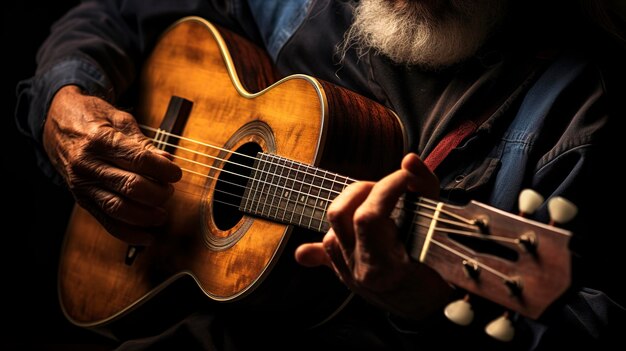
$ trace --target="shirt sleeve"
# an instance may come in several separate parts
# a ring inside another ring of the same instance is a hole
[[[89,94],[101,97],[114,104],[129,88],[136,78],[139,66],[159,36],[167,27],[182,17],[194,15],[200,16],[246,36],[257,42],[261,42],[255,22],[251,18],[249,6],[244,1],[220,1],[184,0],[150,3],[138,0],[85,1],[72,9],[52,26],[50,34],[37,52],[37,69],[34,76],[18,83],[15,117],[18,129],[34,142],[39,165],[45,174],[60,181],[54,169],[49,162],[42,146],[42,133],[48,108],[56,92],[65,85],[77,85]]]

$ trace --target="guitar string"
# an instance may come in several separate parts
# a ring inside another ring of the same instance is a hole
[[[231,152],[236,155],[256,160],[265,161],[265,160],[219,147],[158,129],[139,124],[141,128],[157,133],[160,140],[152,139],[161,145],[165,145],[224,162],[259,171],[259,170],[249,166],[233,162],[229,160],[206,154],[184,147],[162,141],[162,135],[174,137],[194,143],[227,152]],[[311,188],[317,188],[320,192],[324,190],[338,194],[341,192],[333,189],[327,189],[321,186],[304,182],[304,180],[293,179],[267,171],[262,170],[259,172],[278,176],[290,180],[295,184],[305,184]],[[440,211],[446,214],[468,224],[473,225],[474,221],[463,217],[443,209]],[[307,168],[306,174],[326,181],[330,181],[334,184],[342,184],[324,177],[321,177],[307,171],[313,168],[305,164],[296,163]],[[220,168],[192,160],[176,155],[172,156],[212,169],[220,170]],[[314,197],[323,201],[328,201],[328,198],[324,198],[308,193],[297,191],[300,195],[304,194],[306,196]],[[357,180],[331,172],[323,171],[330,174],[344,178],[344,182]],[[224,170],[221,171],[246,179],[256,179],[250,177]],[[294,163],[295,162],[272,154],[264,154],[285,161]],[[420,198],[420,201],[429,202],[436,205],[436,201],[425,198]],[[265,185],[272,183],[256,180]],[[283,186],[283,190],[296,190],[294,189],[289,189]],[[276,164],[272,164],[278,166],[285,167],[284,165]],[[303,172],[300,170],[294,170],[297,172]],[[433,211],[436,206],[432,206]],[[399,206],[395,208],[401,209]],[[194,172],[200,175],[200,173]]]
[[[516,281],[513,277],[507,275],[501,272],[497,269],[485,263],[479,261],[478,257],[473,257],[447,245],[433,238],[432,237],[431,242],[452,254],[459,257],[471,262],[502,279],[505,281]],[[429,250],[427,255],[433,257],[438,257],[446,260],[444,253]],[[426,237],[426,234],[418,231],[416,234],[417,236],[422,238]]]
[[[140,125],[141,128],[160,134],[158,135],[172,136],[184,140],[195,143],[222,151],[231,152],[236,155],[262,161],[267,161],[258,158],[219,147],[206,143],[174,134],[160,129],[156,129],[145,125]],[[165,142],[160,139],[158,143],[177,148],[203,156],[254,170],[259,170],[246,165],[235,163],[229,160],[206,154],[190,149],[173,144]],[[473,221],[454,214],[446,210],[441,211],[468,224],[473,224]],[[176,155],[171,155],[205,167],[219,170],[219,168],[210,165],[180,157]],[[306,184],[311,187],[319,188],[320,190],[326,190],[322,187],[314,184],[304,183],[304,180],[295,179],[294,182],[298,182]],[[344,182],[351,181],[353,182],[357,180],[334,173],[325,171],[335,176],[345,178]],[[316,174],[307,172],[308,175],[324,180],[330,181],[326,176],[320,177]],[[268,154],[264,154],[266,155],[290,162],[294,162],[276,155]],[[240,174],[229,172],[228,173],[244,178],[253,179],[255,178],[246,177]],[[436,201],[424,198],[420,198],[435,205]],[[305,164],[298,163],[298,165],[305,166],[308,170],[313,168]],[[261,173],[265,173],[275,175],[277,174],[261,170]],[[328,190],[338,194],[341,192],[330,189]],[[278,177],[289,179],[281,174]],[[284,165],[276,164],[272,164],[275,165],[284,167]],[[311,194],[299,192],[302,194],[311,195]],[[334,184],[342,184],[333,181]],[[296,172],[301,171],[296,169]],[[431,208],[434,210],[434,206]]]
[[[291,219],[295,213],[299,216],[301,225],[303,219],[309,221],[308,227],[313,228],[312,223],[313,220],[321,221],[318,227],[320,231],[324,223],[327,223],[323,215],[326,211],[326,207],[318,207],[316,201],[316,205],[312,205],[309,203],[303,203],[291,198],[277,197],[273,194],[266,192],[260,192],[262,193],[273,197],[273,198],[270,204],[252,199],[251,201],[253,205],[263,204],[265,206],[276,209],[274,218],[277,218],[279,210],[292,213]],[[244,198],[240,195],[212,187],[207,189],[209,189],[240,200]],[[214,180],[219,179],[208,175],[182,168],[183,171]],[[234,203],[227,203],[219,200],[220,203],[227,204],[238,209],[241,206]],[[285,201],[287,205],[293,204],[293,208],[280,207],[280,203]],[[239,184],[221,180],[223,182],[235,186],[244,187]],[[267,212],[267,215],[264,210],[259,213],[272,218],[271,213]],[[296,210],[300,203],[302,206],[302,211],[298,214]],[[319,218],[314,215],[316,210],[323,213]],[[312,215],[307,215],[304,210],[305,210],[310,207]],[[191,192],[185,191],[184,192],[191,195],[200,197],[200,195]],[[199,186],[200,185],[189,182],[188,184]],[[275,205],[277,199],[278,205]]]
[[[278,197],[278,205],[275,205],[276,196],[271,203],[272,204],[262,203],[278,210],[283,210],[286,212],[296,212],[279,206],[282,201],[294,204],[294,209],[297,207],[298,201],[290,198]],[[215,187],[210,187],[206,190],[212,190],[231,197],[240,200],[244,197],[240,195],[219,189]],[[214,180],[219,179],[208,175],[182,168],[183,171]],[[301,218],[309,220],[319,220],[325,223],[325,219],[307,215],[303,212],[299,214]],[[202,198],[200,194],[186,190],[182,190],[179,186],[175,186],[178,191],[195,197]],[[303,209],[309,207],[314,214],[314,210],[323,211],[326,209],[308,204],[302,204]],[[239,209],[240,205],[217,200],[213,197],[212,201],[215,201]],[[221,180],[222,182],[241,187],[241,185],[239,184]],[[192,182],[184,182],[189,185],[200,187],[200,185]],[[261,204],[262,202],[258,200],[251,200],[257,204]],[[263,211],[260,215],[266,215]],[[270,216],[269,212],[266,216]],[[266,192],[264,194],[270,194]]]
[[[463,258],[474,263],[478,266],[495,275],[499,277],[505,281],[513,281],[513,278],[506,275],[500,272],[496,269],[482,262],[478,261],[478,259],[462,253],[455,249],[444,244],[440,242],[435,239],[430,239],[433,243],[456,256]],[[234,204],[214,199],[212,200],[225,205],[232,206],[238,208],[238,206]],[[443,257],[445,256],[435,251],[429,253],[430,256],[436,256]],[[426,235],[418,231],[414,234],[418,237],[425,237]],[[412,223],[422,226],[425,226],[422,224],[417,222],[417,220]],[[435,231],[441,232],[442,230],[436,227]],[[194,195],[194,193],[188,193]],[[496,239],[496,236],[492,237]]]
[[[254,160],[255,161],[267,162],[269,161],[252,156],[227,149],[192,139],[140,124],[140,128],[162,135],[173,137],[224,152]],[[263,173],[269,173],[244,164],[236,163],[230,160],[207,154],[160,140],[155,138],[151,139],[159,145],[163,145],[176,148],[202,156],[249,169],[253,171],[260,171]],[[304,172],[300,169],[294,170],[297,172],[312,176],[322,181],[330,181],[326,176],[322,177],[316,174],[308,172],[314,167],[298,162],[289,160],[273,154],[264,154],[284,161],[289,161],[303,167],[308,168]],[[330,174],[336,177],[344,178],[344,182],[349,182],[354,182],[358,180],[328,171],[325,171],[326,174]],[[286,166],[276,163],[271,163],[271,165],[279,166],[284,168]],[[289,180],[289,178],[276,174],[272,174]],[[341,192],[331,189],[332,192],[338,194]],[[238,174],[235,175],[246,178],[245,176]],[[338,182],[333,181],[334,183],[341,184],[342,182],[336,183]],[[212,167],[209,165],[204,165],[207,167]],[[320,186],[314,185],[316,187]]]
[[[431,242],[452,254],[465,260],[470,261],[486,271],[500,278],[504,281],[508,281],[512,282],[516,280],[516,279],[501,272],[495,268],[487,264],[481,262],[476,258],[474,258],[438,241],[433,238]],[[445,255],[442,254],[435,251],[429,253],[430,256],[444,258],[445,260]]]
[[[435,239],[431,239],[431,242],[454,255],[473,262],[478,266],[506,281],[507,280],[512,281],[512,278],[498,271],[494,268],[482,262],[478,261],[478,259],[462,253],[459,251],[440,242]],[[485,238],[482,234],[470,232],[463,232],[457,230],[453,233],[477,237],[483,239],[489,239],[498,240],[499,238],[508,239],[508,238],[497,236],[492,236]],[[419,216],[412,221],[413,224],[425,229],[426,229],[430,226],[419,222]],[[237,208],[240,208],[235,204],[215,199],[212,199],[212,201]],[[418,210],[418,214],[422,216],[422,219],[426,218],[430,219],[434,218],[432,214],[425,213]],[[418,238],[422,238],[426,237],[426,234],[417,229],[415,234]],[[435,232],[439,233],[446,232],[450,228],[445,228],[435,227]],[[441,257],[443,256],[436,251],[431,251],[428,255]],[[179,188],[179,191],[195,196],[199,196],[197,193],[182,191]],[[236,197],[236,195],[226,192],[228,194]],[[224,192],[218,189],[213,190]],[[443,221],[440,217],[438,220]],[[427,200],[431,201],[433,200],[427,199]],[[451,224],[455,224],[453,221]],[[513,243],[517,243],[514,240]]]
[[[251,179],[265,185],[275,186],[276,190],[280,188],[289,192],[294,192],[301,196],[307,197],[307,199],[312,198],[325,202],[330,201],[330,197],[331,193],[339,194],[340,192],[333,189],[324,188],[324,187],[308,183],[298,179],[293,179],[267,171],[260,170],[260,173],[265,173],[267,179],[267,175],[278,176],[286,179],[285,185],[273,183],[251,177],[247,177],[243,175],[206,164],[177,155],[171,154],[173,157],[211,169],[220,170],[225,173],[231,174],[246,179]],[[212,158],[243,167],[246,167],[258,171],[258,169],[236,163],[214,156],[205,154],[173,144],[161,141],[156,141],[157,143],[177,148],[203,156]],[[298,191],[293,188],[286,188],[287,181],[291,181],[292,185],[301,184],[300,189],[302,189],[304,184],[310,189],[316,189],[319,195],[316,195],[311,192]],[[206,176],[204,174],[183,168],[184,171],[202,176]],[[325,208],[314,206],[307,203],[306,206],[325,211]],[[335,180],[331,180],[327,178],[323,178],[324,180],[333,182],[333,185],[342,183]],[[265,193],[261,191],[261,194],[265,194],[276,198],[276,194]],[[238,184],[228,182],[244,189],[248,187]],[[324,191],[329,192],[328,196],[323,197],[321,196]],[[315,176],[319,178],[320,177],[311,173],[306,173],[306,174]],[[335,175],[335,173],[323,171],[329,174]],[[264,154],[275,158],[276,156],[268,154]],[[255,191],[255,195],[259,193],[259,191]],[[296,172],[303,172],[296,170]],[[344,178],[349,179],[345,177],[339,176]],[[305,166],[311,168],[309,166],[303,165]]]
[[[457,229],[435,226],[434,231],[441,233],[448,233],[461,235],[480,239],[504,242],[518,244],[518,239],[511,238],[495,235],[486,235],[476,231],[466,231]],[[295,200],[280,198],[277,206],[274,201],[266,205],[277,210],[282,210],[286,212],[295,212],[291,209],[280,207],[280,202],[284,200],[288,204],[292,202],[296,205],[298,201]],[[455,226],[472,229],[478,229],[464,223],[451,220],[440,217],[436,221]],[[308,215],[303,212],[298,215],[302,218],[309,220],[309,224],[313,220],[327,222],[324,218],[318,218],[312,215]],[[239,195],[212,187],[208,190],[213,190],[237,199],[242,198]],[[433,219],[433,214],[417,210],[414,213],[424,219]],[[431,224],[421,223],[419,221],[420,217],[416,217],[412,223],[422,227],[428,228]],[[213,199],[213,201],[218,202],[222,204],[231,206],[238,209],[240,206],[234,203]],[[317,211],[323,211],[324,209],[319,207],[305,204],[303,208],[307,206],[312,208],[311,212]],[[190,171],[195,174],[215,180],[217,178],[196,172]],[[178,190],[190,195],[194,195],[201,196],[195,193],[178,189]],[[241,186],[235,183],[223,181],[232,185]],[[420,204],[419,207],[431,207]],[[320,225],[315,227],[322,227]],[[264,215],[263,211],[261,214]],[[425,199],[431,201],[433,200]],[[260,201],[255,202],[260,203]]]
[[[220,170],[222,172],[240,177],[250,180],[251,179],[259,182],[264,185],[274,186],[283,190],[289,190],[290,192],[294,192],[300,195],[316,198],[317,200],[328,201],[328,197],[320,197],[322,191],[326,191],[330,192],[332,191],[321,187],[316,187],[319,191],[320,194],[316,195],[310,193],[304,192],[289,188],[280,184],[273,183],[265,181],[252,177],[246,177],[240,174],[222,169],[221,168],[206,164],[180,156],[172,154],[172,157],[214,170]],[[218,179],[192,170],[186,169],[181,167],[184,171],[206,177],[213,180]],[[247,186],[241,184],[230,182],[226,182],[232,185],[242,188],[247,189]],[[310,187],[314,187],[302,181],[293,181],[293,185],[303,183]],[[260,172],[262,173],[273,174],[269,172]],[[260,192],[263,194],[269,195],[271,194]],[[270,195],[276,197],[276,194]],[[338,194],[340,192],[334,192]],[[290,179],[285,177],[283,178]]]
[[[518,244],[520,240],[516,239],[502,236],[495,235],[491,235],[483,234],[479,232],[474,232],[459,230],[451,228],[439,227],[435,226],[433,230],[437,231],[450,234],[454,234],[488,240],[504,242]],[[430,224],[416,222],[413,224],[416,224],[421,227],[430,228]],[[424,216],[428,218],[432,218],[432,216]],[[442,220],[439,218],[438,222]]]
[[[288,206],[291,201],[296,206],[299,202],[291,198],[287,198],[266,192],[261,191],[261,194],[267,195],[272,197],[272,202],[269,206],[280,210],[282,209],[286,211],[288,210],[280,207],[281,201],[285,200]],[[467,224],[463,222],[455,222],[455,221],[443,218],[439,218],[438,221],[444,223],[470,229],[478,229],[478,227]],[[244,199],[240,195],[212,187],[210,189],[232,197],[236,199]],[[327,208],[300,202],[305,209],[310,207],[313,213],[316,210],[324,212]],[[428,209],[434,209],[434,207],[423,203],[424,202],[434,202],[433,200],[421,198],[417,204],[418,207],[422,207]],[[203,177],[214,180],[219,179],[199,172],[192,171],[185,168],[180,168],[184,171]],[[422,211],[416,210],[411,213],[432,219],[433,216]],[[245,187],[240,184],[222,180],[220,181],[238,187]],[[473,232],[456,230],[456,233],[468,235]],[[458,217],[457,215],[444,211],[440,211],[443,213],[454,217]],[[307,216],[306,219],[325,220],[323,219],[319,219],[313,216]],[[259,200],[251,200],[252,202],[261,203]],[[235,207],[240,207],[236,203],[231,205]],[[397,204],[396,209],[400,209],[403,207],[398,205]],[[274,205],[274,203],[278,198],[278,205]]]
[[[221,148],[208,144],[199,142],[192,139],[178,136],[171,133],[144,126],[149,130],[159,132],[159,139],[154,140],[160,144],[180,148],[193,153],[223,161],[223,162],[237,164],[237,163],[214,156],[201,153],[191,149],[185,148],[163,141],[164,135],[173,136],[210,147],[225,151],[229,150]],[[436,230],[451,233],[482,238],[483,239],[517,243],[516,239],[492,235],[487,236],[481,233],[437,227]],[[450,212],[444,209],[440,212],[463,222],[456,222],[442,218],[438,219],[443,223],[471,229],[479,229],[474,225],[474,221]],[[276,188],[273,195],[267,192],[261,192],[261,193],[272,197],[272,203],[268,206],[287,212],[287,209],[280,208],[280,203],[284,200],[289,204],[292,200],[297,207],[298,201],[290,198],[278,197],[276,196]],[[177,155],[172,155],[173,157],[212,169],[217,169],[219,168]],[[316,210],[325,213],[326,208],[311,204],[307,202],[302,202],[303,209],[310,208],[314,214]],[[309,198],[314,198],[326,202],[332,200],[328,197],[323,198],[318,195],[297,191],[298,195],[303,195]],[[419,206],[433,210],[435,209],[435,206],[429,206],[421,202],[428,202],[432,204],[437,204],[436,201],[424,198],[420,198],[420,202]],[[300,220],[306,216],[310,224],[312,220],[317,220],[322,222],[319,227],[321,228],[324,219],[313,216],[308,216],[303,213],[300,216]],[[320,186],[308,184],[306,185],[313,188],[318,188],[320,195],[323,190],[331,192],[340,193],[331,189],[326,189]],[[307,174],[324,180],[331,181],[325,176],[320,178],[318,175],[307,172]],[[231,193],[220,191],[223,193],[231,196],[235,198],[242,198],[241,196]],[[185,169],[188,172],[214,179],[201,173]],[[281,174],[279,175],[268,171],[264,173],[289,179]],[[245,176],[230,171],[222,170],[222,172],[226,172],[241,177]],[[238,184],[221,180],[223,182],[240,187],[247,187]],[[250,158],[257,159],[257,158],[244,154],[233,152],[233,153]],[[272,183],[264,181],[258,181],[266,185],[272,185]],[[295,191],[295,189],[289,189],[282,185],[283,190]],[[414,214],[423,215],[425,214],[414,210]],[[274,205],[275,198],[278,198],[278,206]],[[253,169],[255,168],[239,164],[240,166]],[[345,182],[351,178],[343,177]],[[301,181],[294,179],[294,184]],[[276,157],[275,155],[265,154],[271,157]],[[285,165],[275,164],[274,165],[285,167]],[[263,209],[260,214],[266,214]],[[257,207],[260,201],[256,201]],[[259,159],[263,162],[268,160]],[[254,205],[255,200],[251,201]],[[308,165],[302,165],[308,168]],[[325,174],[332,173],[330,171]],[[282,187],[277,185],[277,188]],[[264,207],[267,204],[263,203]],[[337,174],[332,174],[336,176]],[[336,184],[333,180],[332,182]],[[219,189],[214,190],[219,191]],[[233,206],[240,207],[235,205]]]

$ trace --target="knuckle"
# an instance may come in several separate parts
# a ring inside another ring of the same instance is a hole
[[[331,224],[333,224],[337,222],[342,215],[343,211],[343,209],[335,203],[331,203],[327,209],[327,218]]]
[[[81,158],[77,158],[70,162],[67,166],[65,179],[69,189],[73,193],[77,193],[88,187],[89,187],[90,181],[89,179],[85,177],[86,172],[89,168],[89,162],[84,160]]]
[[[109,119],[111,122],[114,128],[119,129],[124,129],[127,125],[133,121],[134,121],[134,119],[130,113],[120,110],[116,109],[112,109],[109,114]]]
[[[122,194],[129,196],[133,195],[136,191],[139,180],[139,179],[136,174],[131,174],[124,180],[120,190]]]
[[[111,196],[107,196],[101,201],[103,211],[107,214],[112,217],[117,217],[121,209],[122,203],[122,199],[116,196],[110,195]]]
[[[361,206],[355,211],[353,220],[356,227],[368,227],[379,219],[379,214],[371,209]]]
[[[132,150],[131,152],[129,149],[129,162],[135,166],[135,167],[140,168],[145,165],[147,157],[148,157],[148,150],[141,148],[143,149]]]
[[[79,191],[81,187],[81,183],[80,179],[76,174],[75,172],[69,171],[68,172],[66,178],[66,182],[69,189],[73,194],[77,194]]]
[[[380,275],[374,270],[368,267],[355,270],[354,275],[354,281],[357,286],[364,289],[371,290],[378,290],[378,286],[381,279]]]
[[[145,138],[142,137],[139,141],[140,147],[145,150],[151,150],[156,149],[156,147],[151,139]]]

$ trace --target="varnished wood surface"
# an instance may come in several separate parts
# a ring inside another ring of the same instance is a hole
[[[174,95],[193,101],[193,107],[183,132],[184,137],[204,143],[234,149],[250,142],[258,144],[262,150],[308,164],[326,166],[345,175],[373,179],[378,178],[398,167],[404,149],[402,129],[393,113],[360,97],[326,83],[304,76],[290,76],[265,90],[257,92],[275,80],[276,75],[265,55],[229,33],[227,46],[213,26],[199,19],[189,19],[174,26],[162,37],[146,65],[141,78],[141,98],[135,115],[140,123],[158,128],[170,98]],[[298,276],[305,288],[302,297],[333,304],[327,311],[333,312],[345,299],[348,293],[329,271],[294,267],[293,250],[299,242],[321,240],[321,235],[246,216],[232,228],[218,229],[213,218],[212,189],[214,180],[184,171],[183,179],[176,185],[175,195],[168,205],[170,213],[168,226],[158,233],[156,243],[142,250],[132,265],[125,265],[124,259],[128,246],[107,233],[87,212],[77,206],[68,227],[59,271],[59,292],[64,312],[73,323],[84,326],[99,327],[121,318],[181,276],[191,275],[208,300],[233,302],[251,300],[260,290],[280,301],[275,309],[294,310],[281,302],[294,301],[299,307],[307,305],[318,313],[322,310],[314,304],[299,301],[299,295],[292,292],[294,284],[289,278],[274,287],[265,281],[280,280],[272,275]],[[217,167],[217,171],[176,158],[181,167],[210,176],[219,176],[220,163],[200,154],[215,156],[228,156],[206,145],[181,140],[178,145],[198,152],[176,151],[176,155]],[[237,73],[246,75],[245,83],[240,82]],[[211,246],[210,242],[224,243],[223,247]]]
[[[463,254],[498,272],[519,282],[521,288],[519,294],[513,294],[501,278],[482,268],[477,278],[473,279],[468,276],[463,267],[464,258],[447,249],[431,243],[424,262],[441,274],[444,279],[467,291],[534,319],[538,318],[555,300],[567,290],[571,282],[571,256],[568,244],[572,234],[562,229],[543,224],[510,214],[474,201],[463,207],[445,206],[445,210],[465,218],[478,219],[485,222],[488,228],[485,242],[498,245],[514,254],[508,257],[505,253],[499,256],[474,250],[470,247],[462,244],[446,235],[440,233],[433,237],[445,246]],[[489,241],[488,237],[504,238],[515,240],[524,235],[532,235],[536,245],[533,250],[527,250],[521,245],[513,242]],[[445,227],[445,223],[438,225]]]

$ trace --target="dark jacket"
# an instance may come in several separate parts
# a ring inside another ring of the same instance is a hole
[[[459,328],[436,315],[431,322],[416,324],[390,316],[369,324],[344,315],[315,333],[315,340],[349,348],[390,348],[464,345],[474,349],[550,349],[585,343],[606,347],[626,325],[625,293],[617,286],[623,264],[616,258],[624,240],[618,222],[617,208],[611,205],[617,183],[609,185],[624,148],[618,139],[618,120],[626,113],[621,100],[626,97],[618,79],[623,73],[617,50],[604,41],[582,40],[577,44],[542,31],[541,23],[521,33],[517,30],[530,11],[514,13],[473,59],[437,72],[395,64],[371,51],[362,56],[352,48],[341,62],[335,51],[351,21],[352,2],[320,0],[226,2],[191,0],[155,3],[128,1],[84,2],[55,24],[52,33],[39,52],[36,76],[19,84],[16,116],[19,128],[38,144],[40,166],[50,177],[58,177],[41,150],[41,136],[47,108],[54,93],[64,85],[75,84],[112,102],[123,105],[142,61],[159,35],[169,24],[186,15],[198,15],[234,30],[265,47],[282,75],[304,73],[341,85],[388,106],[398,114],[406,127],[410,148],[425,159],[447,132],[466,119],[482,120],[478,129],[455,148],[435,170],[441,182],[441,198],[458,204],[474,199],[510,212],[517,212],[517,196],[523,188],[533,188],[545,197],[564,196],[578,205],[579,215],[567,226],[575,233],[570,246],[574,254],[574,285],[538,322],[519,317],[515,345],[501,345],[484,336],[482,329],[497,308],[489,305],[473,327]],[[545,203],[533,217],[546,223],[549,219]],[[168,336],[186,334],[174,331]]]

